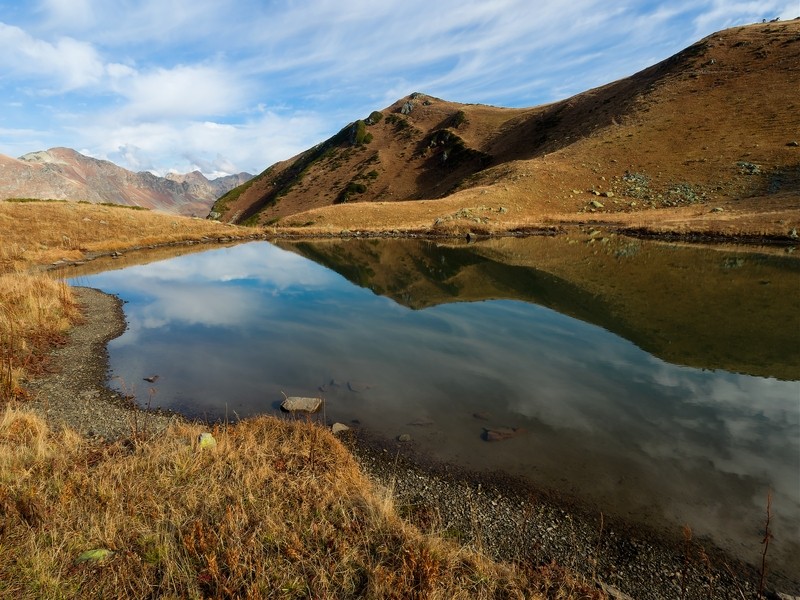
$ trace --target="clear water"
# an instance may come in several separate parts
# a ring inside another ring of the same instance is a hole
[[[800,574],[800,382],[790,377],[793,357],[779,370],[784,379],[703,367],[704,350],[684,352],[688,366],[673,364],[640,348],[652,345],[659,354],[672,356],[667,331],[662,345],[637,336],[619,306],[575,282],[548,276],[527,265],[500,269],[488,250],[438,247],[424,241],[354,246],[299,245],[288,251],[267,243],[250,243],[79,278],[74,283],[100,288],[123,298],[128,331],[109,344],[113,385],[136,396],[139,402],[212,419],[275,412],[284,395],[324,396],[327,420],[358,424],[390,439],[408,432],[421,452],[476,469],[501,470],[528,478],[542,487],[577,496],[603,512],[675,529],[685,523],[738,557],[757,562],[767,494],[772,492],[776,539],[771,547],[776,567]],[[592,322],[587,308],[578,319],[541,304],[580,314],[573,303],[583,294],[607,315],[594,321],[615,324],[639,345]],[[798,322],[789,312],[782,323],[760,323],[768,347],[777,347]],[[520,435],[502,442],[484,442],[484,427],[520,428]],[[725,293],[736,307],[749,293],[738,280],[752,276],[738,267],[736,280]],[[734,343],[707,352],[739,366],[755,360],[739,357]],[[645,245],[648,253],[668,252],[670,264],[679,264],[685,250]],[[724,308],[707,306],[709,324],[725,321]],[[702,284],[688,268],[680,277],[687,290]],[[769,277],[793,279],[798,273],[778,265]],[[304,257],[301,252],[338,267],[347,277]],[[765,340],[741,346],[743,355]],[[404,252],[403,269],[396,268],[398,251]],[[433,276],[431,265],[441,265],[444,274]],[[627,285],[618,273],[612,288]],[[726,257],[710,257],[727,268]],[[159,375],[152,385],[142,378]]]

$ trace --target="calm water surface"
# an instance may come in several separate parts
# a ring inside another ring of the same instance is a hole
[[[776,566],[800,574],[800,384],[792,374],[793,355],[782,349],[787,327],[795,343],[799,334],[796,299],[781,323],[759,323],[762,339],[741,345],[777,348],[788,364],[774,370],[780,378],[768,376],[770,363],[755,366],[749,376],[702,364],[704,353],[740,366],[759,361],[737,355],[736,344],[675,354],[680,336],[666,322],[652,333],[651,351],[683,364],[674,364],[642,349],[650,344],[634,331],[636,319],[656,303],[625,294],[626,280],[616,271],[613,281],[581,286],[580,278],[541,272],[518,257],[544,252],[550,261],[565,249],[545,247],[566,241],[538,240],[535,252],[520,239],[520,247],[449,248],[423,242],[299,245],[286,250],[267,243],[251,243],[80,278],[75,283],[99,288],[124,298],[128,330],[109,344],[114,385],[146,403],[212,419],[275,412],[283,395],[324,396],[328,420],[352,422],[390,438],[409,432],[422,452],[477,469],[496,469],[523,476],[542,486],[580,497],[606,513],[675,528],[684,523],[737,556],[755,563],[759,555],[767,493],[773,494]],[[757,301],[774,307],[787,301],[779,278],[799,284],[798,271],[770,262],[769,282],[761,271],[747,275],[748,265],[765,264],[715,253],[706,258],[688,257],[689,264],[718,264],[723,283],[733,267],[738,275],[723,292],[738,306],[750,293],[739,279],[753,276],[757,293],[776,294]],[[738,329],[719,306],[694,306],[694,317],[724,331]],[[481,439],[485,427],[523,428],[523,435],[492,444]],[[636,242],[639,254],[671,253],[666,264],[677,265],[688,251]],[[686,291],[704,285],[688,267],[677,279]],[[338,267],[346,277],[301,255]],[[149,385],[143,377],[158,374],[158,382]],[[627,255],[616,253],[609,269]],[[585,308],[575,307],[576,298],[585,297]],[[607,328],[627,334],[637,345]]]

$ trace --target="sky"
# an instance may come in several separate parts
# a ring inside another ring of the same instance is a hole
[[[672,55],[709,34],[728,27],[778,18],[786,20],[800,16],[800,0],[616,0],[436,0],[369,0],[0,0],[0,153],[13,157],[62,145],[133,170],[157,173],[200,171],[209,177],[247,171],[255,174],[330,137],[347,124],[416,91],[451,101],[513,107],[535,106],[555,101],[634,73]]]

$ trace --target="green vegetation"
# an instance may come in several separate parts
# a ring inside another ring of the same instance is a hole
[[[360,145],[364,143],[364,139],[366,135],[366,125],[364,120],[358,120],[353,124],[351,138],[351,143],[354,145]]]
[[[334,204],[340,204],[348,202],[351,196],[355,194],[362,194],[367,191],[367,186],[354,180],[347,184],[334,201]]]
[[[403,116],[395,114],[391,114],[386,117],[386,122],[390,124],[394,125],[396,131],[402,131],[409,128],[410,126],[407,119]]]
[[[69,200],[59,199],[47,199],[25,198],[9,198],[2,201],[14,203],[36,203],[40,202],[57,203],[67,203]],[[90,202],[84,201],[79,201],[87,204]]]
[[[458,110],[450,119],[447,126],[454,128],[459,128],[463,124],[469,123],[466,114],[463,110]]]
[[[383,114],[379,111],[373,111],[366,120],[366,125],[374,125],[380,122],[383,118]]]
[[[469,148],[466,144],[463,139],[448,129],[441,129],[434,132],[424,139],[418,148],[418,152],[423,154],[428,149],[438,149],[438,156],[441,164],[450,167],[458,165],[470,160],[474,160],[479,162],[481,166],[487,165],[491,159],[490,156],[482,152]]]

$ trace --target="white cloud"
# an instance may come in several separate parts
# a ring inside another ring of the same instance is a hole
[[[8,25],[0,22],[0,66],[25,78],[37,76],[45,76],[43,91],[51,93],[68,91],[98,83],[104,72],[103,64],[95,48],[89,44],[67,37],[60,38],[53,43],[35,38],[18,27]]]
[[[713,0],[664,2],[576,0],[567,7],[556,1],[500,0],[490,3],[473,0],[412,0],[372,3],[361,0],[312,0],[302,3],[266,3],[249,0],[221,3],[214,0],[187,0],[124,2],[81,0],[40,0],[37,11],[18,3],[1,12],[7,24],[0,23],[0,66],[10,74],[0,84],[8,101],[27,103],[24,114],[14,114],[14,128],[50,131],[54,144],[88,148],[95,154],[113,157],[119,148],[138,149],[140,162],[162,172],[191,166],[220,170],[224,164],[253,171],[290,156],[336,132],[341,126],[414,90],[452,100],[524,107],[550,102],[623,77],[670,56],[716,29],[772,17],[793,18],[798,11],[797,0]],[[30,96],[49,94],[55,107],[39,108],[30,104]],[[260,104],[270,108],[259,114]]]
[[[236,111],[240,106],[243,95],[243,85],[224,70],[216,67],[200,65],[194,66],[179,66],[172,68],[159,68],[150,72],[138,73],[132,69],[114,65],[113,70],[115,77],[113,86],[116,92],[129,101],[124,112],[134,119],[151,118],[161,119],[173,117],[188,118],[199,116],[222,115]]]
[[[126,122],[124,108],[120,111],[99,115],[90,126],[84,126],[75,131],[79,147],[94,148],[94,154],[133,170],[151,170],[163,175],[171,169],[181,172],[200,170],[207,176],[239,172],[245,170],[256,174],[273,163],[293,155],[321,141],[326,135],[327,121],[317,115],[296,114],[285,117],[273,112],[250,115],[247,120],[234,124],[225,124],[212,121],[171,119],[134,123]]]

